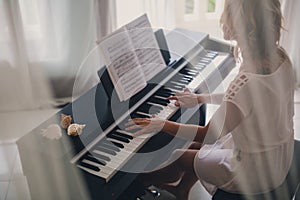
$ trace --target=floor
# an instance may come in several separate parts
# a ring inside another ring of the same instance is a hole
[[[26,177],[23,174],[18,151],[15,141],[43,121],[54,114],[58,110],[54,109],[47,109],[49,110],[28,111],[5,113],[0,113],[0,129],[1,127],[0,141],[0,200],[30,200],[30,194],[28,189]],[[296,133],[295,137],[300,140],[300,88],[295,94],[295,115],[294,119],[295,133]],[[202,187],[200,183],[197,183],[193,188],[191,193],[190,200],[203,199],[209,199],[210,197]],[[208,118],[217,107],[211,105],[208,109]],[[218,88],[218,90],[223,91],[222,87]],[[227,86],[223,84],[223,88]],[[231,79],[229,76],[227,80]]]

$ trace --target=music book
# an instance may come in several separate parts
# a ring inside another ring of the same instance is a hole
[[[150,23],[146,14],[145,14],[120,28],[102,40],[99,44],[105,60],[106,67],[120,101],[125,101],[143,89],[147,84],[147,82],[166,67],[166,65],[161,53],[156,39]]]

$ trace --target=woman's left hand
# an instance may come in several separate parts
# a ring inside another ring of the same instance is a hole
[[[126,126],[125,130],[127,131],[134,130],[139,130],[133,134],[133,137],[136,137],[143,134],[151,133],[155,132],[156,133],[162,130],[166,121],[166,120],[161,119],[156,117],[152,118],[135,118],[131,120],[125,124]]]

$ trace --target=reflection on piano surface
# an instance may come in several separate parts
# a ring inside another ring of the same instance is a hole
[[[166,134],[160,133],[152,137],[132,137],[132,132],[124,131],[124,124],[131,118],[148,118],[155,114],[160,118],[189,123],[205,124],[205,106],[200,106],[200,120],[199,117],[199,108],[191,109],[180,109],[166,98],[187,87],[194,93],[205,92],[212,92],[235,65],[234,59],[228,45],[209,38],[207,34],[191,32],[185,30],[177,29],[166,36],[171,56],[171,61],[168,68],[153,78],[146,88],[126,102],[122,103],[112,99],[112,96],[103,81],[90,91],[79,98],[71,104],[63,108],[52,120],[56,118],[60,113],[71,114],[81,122],[87,124],[82,135],[76,138],[64,137],[59,142],[47,141],[43,138],[37,138],[39,144],[33,149],[47,156],[47,148],[53,145],[58,146],[62,149],[61,155],[56,155],[57,162],[62,162],[68,172],[66,183],[74,183],[74,188],[69,188],[69,192],[74,194],[74,198],[80,198],[80,191],[75,189],[75,179],[69,169],[79,172],[86,187],[88,195],[91,199],[135,199],[143,191],[135,187],[141,187],[136,180],[138,172],[128,170],[137,166],[141,169],[154,168],[167,159],[172,150],[186,146],[189,141],[172,138]],[[29,161],[25,158],[32,150],[30,141],[39,134],[34,134],[48,123],[46,122],[19,140],[18,144],[24,173],[28,180],[29,186],[33,199],[41,199],[41,195],[35,189],[39,183],[35,179]],[[170,143],[172,139],[172,145],[159,157],[146,157],[147,162],[135,156],[135,152],[150,152],[161,148]],[[94,112],[97,117],[87,117]],[[48,184],[50,188],[55,180]],[[65,160],[69,155],[71,159]],[[50,172],[45,169],[45,174]],[[111,104],[117,108],[111,108]],[[106,74],[102,71],[101,76]]]

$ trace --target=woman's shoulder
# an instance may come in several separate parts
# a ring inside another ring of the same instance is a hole
[[[226,91],[225,96],[224,96],[226,100],[233,100],[243,89],[243,88],[247,87],[247,85],[249,82],[251,78],[251,75],[242,71],[239,71],[239,72],[236,76],[231,82],[228,87]]]

